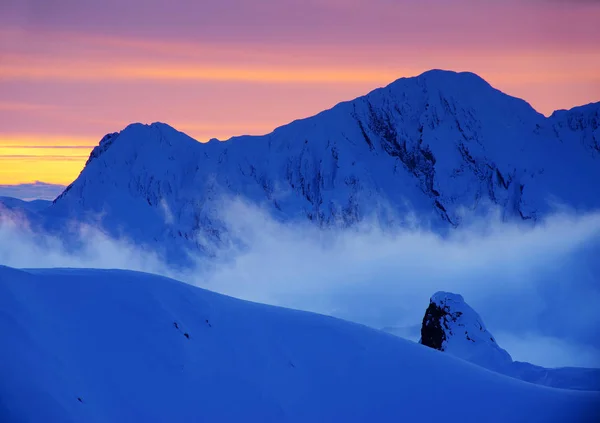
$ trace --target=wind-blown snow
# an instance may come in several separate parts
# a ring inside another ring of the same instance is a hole
[[[329,317],[241,301],[153,275],[122,271],[76,270],[47,270],[23,271],[0,266],[0,331],[3,335],[3,346],[0,350],[0,421],[121,422],[225,421],[328,422],[400,421],[449,422],[598,422],[600,394],[551,389],[508,378],[453,357],[379,331]]]

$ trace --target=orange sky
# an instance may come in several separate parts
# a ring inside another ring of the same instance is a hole
[[[252,2],[240,0],[167,2],[159,0],[80,2],[72,0],[6,0],[0,7],[0,184],[16,184],[37,181],[66,184],[76,177],[92,148],[105,133],[118,131],[131,122],[164,121],[202,141],[214,137],[223,139],[233,135],[265,133],[296,118],[305,117],[386,84],[399,77],[415,75],[432,68],[474,71],[506,93],[526,99],[539,111],[547,115],[554,110],[600,100],[600,3],[591,1],[539,0],[494,2],[482,0],[396,0],[256,0]]]

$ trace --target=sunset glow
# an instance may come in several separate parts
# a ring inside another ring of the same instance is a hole
[[[68,184],[76,177],[89,155],[90,151],[95,145],[84,139],[70,139],[66,137],[46,138],[39,136],[15,135],[0,138],[0,181],[4,184],[10,184],[31,183],[37,180],[43,180],[50,183],[61,184]]]
[[[110,0],[97,5],[58,0],[50,8],[41,0],[1,2],[0,16],[0,185],[36,181],[67,184],[76,177],[93,147],[105,133],[117,131],[132,122],[164,121],[203,142],[214,137],[225,139],[233,135],[265,133],[292,120],[305,117],[405,76],[413,76],[432,68],[474,71],[504,92],[526,100],[546,116],[554,110],[592,102],[600,98],[599,3],[579,1],[511,0],[497,4],[467,0],[448,2],[440,0],[412,1],[266,1],[180,2],[176,21],[164,13],[168,4],[157,0],[123,2]]]

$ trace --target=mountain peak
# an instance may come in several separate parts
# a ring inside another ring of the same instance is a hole
[[[462,89],[468,88],[473,89],[494,89],[485,79],[474,73],[466,71],[459,72],[450,70],[438,69],[431,69],[413,77],[402,77],[391,83],[388,87],[392,88],[398,85],[403,88],[406,83],[416,83],[419,85],[424,85],[435,87],[444,91],[451,90],[455,88]]]
[[[125,207],[133,210],[137,208],[138,219],[146,212],[139,203],[155,206],[166,196],[172,195],[179,180],[184,179],[183,173],[191,173],[190,166],[195,170],[199,143],[187,135],[164,123],[155,122],[151,124],[132,123],[120,131],[105,135],[97,146],[93,149],[85,166],[76,180],[66,188],[54,202],[56,213],[66,212],[70,215],[74,207],[84,208],[88,211],[100,212],[109,208],[115,210]],[[115,216],[115,221],[123,221],[122,217]],[[135,204],[123,205],[133,200]],[[137,213],[132,213],[132,220]]]
[[[104,136],[100,141],[98,146],[94,147],[85,165],[87,166],[95,159],[101,156],[113,143],[117,139],[120,134],[118,131],[113,133],[109,133]]]
[[[441,69],[433,69],[426,71],[417,76],[417,78],[442,79],[448,80],[449,79],[459,79],[476,83],[484,83],[489,86],[490,84],[484,79],[480,76],[472,72],[466,71],[457,71]]]
[[[320,226],[338,225],[351,226],[366,218],[376,217],[385,225],[403,225],[414,212],[442,232],[460,225],[466,208],[478,213],[488,212],[490,206],[500,208],[503,218],[536,220],[550,210],[546,198],[558,198],[578,209],[595,207],[599,197],[596,181],[600,176],[595,156],[595,121],[572,119],[568,125],[545,118],[523,101],[504,94],[473,73],[432,70],[414,78],[405,78],[356,99],[342,103],[317,115],[282,126],[267,135],[235,137],[223,142],[200,143],[164,123],[132,124],[117,133],[108,134],[92,152],[89,161],[77,179],[55,201],[48,213],[73,216],[94,213],[103,215],[107,231],[119,232],[121,227],[129,228],[129,235],[177,252],[180,244],[196,250],[198,239],[218,239],[225,230],[219,219],[217,204],[223,196],[242,196],[250,202],[261,205],[283,219],[306,219]],[[165,215],[177,217],[172,223],[164,227]],[[143,230],[139,229],[142,218],[146,219]]]
[[[171,145],[172,141],[179,142],[184,142],[195,141],[185,134],[177,130],[168,124],[160,122],[154,122],[150,124],[136,123],[132,123],[128,125],[121,131],[107,134],[100,140],[99,145],[93,149],[87,162],[86,167],[95,159],[99,158],[102,155],[112,146],[116,144],[120,145],[120,148],[130,148],[133,146],[143,148],[155,148],[163,144]]]

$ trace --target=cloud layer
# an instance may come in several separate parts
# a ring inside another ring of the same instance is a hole
[[[516,222],[503,222],[493,213],[443,237],[420,226],[399,230],[385,229],[372,220],[354,229],[320,230],[309,224],[279,222],[260,209],[238,199],[224,203],[222,215],[234,242],[211,259],[196,257],[197,266],[187,271],[175,270],[161,260],[158,254],[124,239],[114,239],[96,227],[71,224],[67,230],[77,239],[74,244],[37,230],[21,216],[4,212],[0,225],[0,263],[16,267],[81,267],[124,268],[162,274],[216,291],[245,299],[328,314],[376,327],[406,328],[420,323],[430,295],[439,290],[459,292],[481,314],[488,327],[516,359],[551,366],[577,365],[598,366],[600,318],[596,305],[600,302],[599,267],[595,259],[600,247],[600,214],[557,213],[534,227]]]
[[[26,201],[38,199],[47,200],[53,200],[65,189],[65,185],[50,184],[38,181],[31,183],[8,185],[0,185],[0,197],[12,197],[24,200]]]

